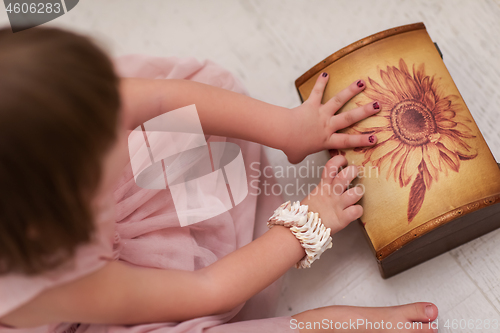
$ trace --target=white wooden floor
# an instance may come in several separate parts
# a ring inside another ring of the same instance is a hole
[[[442,0],[438,1],[370,0],[347,1],[249,0],[232,1],[152,0],[82,0],[72,11],[49,24],[75,29],[98,37],[113,55],[140,53],[163,56],[193,56],[199,59],[209,58],[229,69],[244,82],[253,97],[282,106],[293,107],[300,105],[293,81],[313,65],[340,48],[368,35],[399,25],[424,21],[433,40],[439,44],[447,66],[496,159],[500,159],[500,0]],[[444,329],[443,324],[448,320],[496,320],[500,323],[500,231],[494,232],[388,280],[381,279],[373,256],[357,225],[353,225],[334,236],[334,247],[308,270],[291,270],[287,275],[277,315],[293,314],[310,308],[335,304],[370,306],[384,306],[416,301],[433,301],[439,306],[440,332],[494,332],[499,330]],[[267,150],[273,165],[287,165],[285,157],[280,151]],[[320,164],[326,162],[326,154],[317,154],[304,161],[305,165]],[[6,12],[1,10],[0,23],[7,24]],[[300,181],[313,184],[317,180],[309,178]],[[292,180],[284,178],[280,182],[285,183]]]

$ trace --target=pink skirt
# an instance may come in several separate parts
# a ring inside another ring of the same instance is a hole
[[[224,141],[236,143],[241,149],[246,170],[249,193],[242,202],[225,213],[195,224],[181,227],[169,191],[144,189],[136,185],[129,162],[114,193],[116,211],[111,213],[106,224],[98,222],[98,235],[99,243],[79,248],[71,270],[36,277],[0,276],[0,317],[32,299],[43,290],[88,274],[102,267],[110,260],[121,260],[133,265],[164,269],[196,270],[211,264],[263,234],[267,229],[266,220],[282,202],[281,196],[266,195],[260,186],[264,180],[270,185],[274,184],[274,178],[265,178],[263,170],[268,165],[262,147],[258,144],[240,140],[211,136],[207,141]],[[224,314],[204,317],[180,322],[167,322],[137,325],[106,325],[63,323],[28,329],[17,329],[0,326],[0,332],[58,332],[74,333],[103,332],[126,333],[161,332],[171,333],[188,332],[205,332],[209,333],[226,332],[299,332],[290,328],[291,317],[271,318],[274,314],[281,287],[280,279],[242,305]],[[182,59],[173,57],[165,58],[131,55],[118,58],[115,62],[117,72],[123,77],[136,77],[158,79],[186,79],[204,83],[245,94],[245,89],[230,73],[211,61],[199,62],[192,58]]]
[[[197,270],[214,262],[233,251],[247,244],[267,230],[266,221],[276,207],[282,203],[281,196],[258,194],[259,189],[250,180],[265,176],[249,164],[257,162],[261,170],[268,165],[262,147],[258,144],[235,139],[210,137],[208,141],[226,141],[238,144],[242,150],[249,186],[249,194],[240,204],[222,215],[185,227],[180,227],[168,190],[147,190],[140,188],[135,184],[129,164],[115,192],[116,208],[116,226],[114,248],[115,255],[118,259],[139,266],[169,269]],[[194,319],[179,323],[160,323],[132,326],[83,325],[78,328],[77,332],[171,332],[295,332],[290,327],[291,317],[272,318],[276,307],[281,285],[281,278],[245,304],[225,314]],[[189,79],[245,94],[245,89],[230,73],[211,61],[198,62],[194,59],[158,58],[134,55],[122,57],[116,60],[117,69],[122,77],[136,77],[162,79]],[[275,180],[267,178],[268,183]]]

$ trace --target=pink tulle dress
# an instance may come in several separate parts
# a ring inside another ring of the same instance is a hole
[[[112,208],[102,212],[96,221],[96,242],[79,247],[73,261],[53,271],[34,277],[12,274],[0,276],[0,317],[28,302],[46,289],[82,277],[99,269],[112,260],[121,260],[133,265],[166,269],[196,270],[211,264],[231,252],[247,244],[267,230],[266,221],[276,207],[283,202],[280,196],[257,194],[259,190],[255,185],[249,187],[249,194],[240,204],[225,213],[195,224],[181,227],[168,190],[156,190],[144,189],[136,186],[130,162],[124,170],[119,183],[114,192]],[[167,322],[136,325],[100,325],[80,323],[61,323],[26,329],[19,329],[0,326],[0,332],[56,332],[60,333],[107,332],[121,333],[158,332],[205,332],[209,333],[226,332],[299,332],[290,328],[291,317],[270,318],[274,313],[280,290],[280,279],[242,305],[225,314],[203,317],[181,322]],[[210,61],[199,62],[192,58],[183,59],[174,57],[165,58],[131,55],[115,59],[116,70],[123,77],[137,77],[157,79],[186,79],[201,82],[242,93],[247,93],[240,83],[227,71]],[[261,173],[254,167],[250,167],[251,162],[258,162],[261,170],[268,164],[261,146],[254,143],[229,138],[209,137],[208,141],[226,141],[238,144],[242,151],[248,181],[258,178]]]

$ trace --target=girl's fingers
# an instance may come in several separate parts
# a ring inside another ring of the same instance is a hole
[[[334,132],[347,127],[359,121],[364,119],[377,113],[381,110],[379,102],[374,102],[365,105],[334,116],[330,120]]]
[[[372,134],[361,134],[363,135],[340,133],[333,133],[330,137],[326,149],[339,149],[359,147],[366,146],[371,146],[376,144],[377,140],[376,136]]]
[[[348,207],[342,211],[339,217],[339,222],[343,228],[353,221],[358,219],[359,218],[363,215],[363,209],[361,205],[353,205]]]
[[[353,205],[361,199],[364,193],[363,188],[358,186],[351,188],[346,191],[342,194],[340,199],[341,205],[344,209],[348,207]]]
[[[359,93],[365,88],[365,84],[363,80],[358,80],[350,85],[346,88],[338,93],[325,103],[326,108],[331,115],[333,115],[348,101],[353,97]]]
[[[324,73],[320,74],[315,84],[307,101],[308,101],[315,104],[320,105],[323,97],[324,90],[328,81],[329,76],[326,72],[322,72]]]
[[[330,158],[331,158],[335,156],[339,155],[342,153],[337,149],[329,149]]]
[[[347,188],[354,178],[356,178],[359,171],[358,167],[354,165],[352,165],[345,168],[336,176],[332,182],[332,190],[334,194],[339,195],[339,196],[343,194]]]
[[[331,184],[333,180],[337,175],[340,170],[341,167],[347,165],[347,161],[345,157],[341,155],[337,155],[337,156],[332,157],[326,164],[322,174],[322,182],[325,184]]]

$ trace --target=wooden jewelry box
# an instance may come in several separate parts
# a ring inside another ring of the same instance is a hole
[[[439,50],[430,38],[423,23],[416,23],[387,30],[367,37],[346,47],[326,58],[296,80],[295,84],[302,101],[307,100],[319,74],[329,72],[330,78],[323,97],[324,103],[358,78],[364,79],[367,85],[364,91],[348,102],[339,112],[344,112],[372,101],[378,101],[382,107],[380,112],[345,129],[344,133],[375,134],[378,141],[374,147],[349,149],[332,152],[345,155],[349,163],[364,167],[354,183],[364,187],[365,193],[360,202],[365,211],[359,221],[375,254],[382,276],[387,278],[414,266],[500,227],[500,169],[444,64]]]

